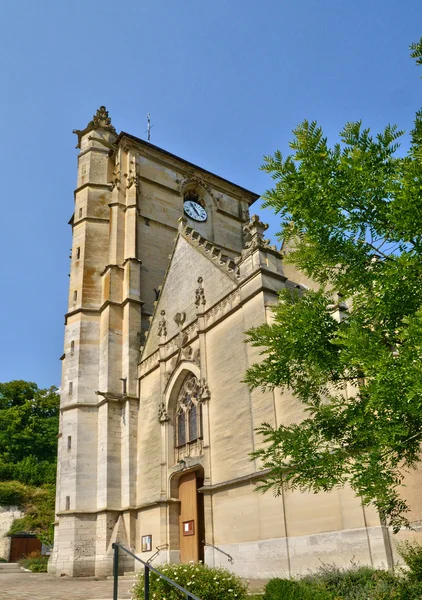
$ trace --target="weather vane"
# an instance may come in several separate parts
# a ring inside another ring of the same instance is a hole
[[[151,134],[151,127],[152,129],[153,125],[151,125],[150,113],[148,113],[147,116],[147,128],[146,132],[147,134],[147,138],[148,142],[150,142]]]

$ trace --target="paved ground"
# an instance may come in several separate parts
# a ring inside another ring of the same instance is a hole
[[[56,578],[43,573],[2,573],[0,577],[0,600],[112,600],[113,592],[113,580],[95,580],[80,578]],[[119,599],[125,600],[131,598],[131,590],[134,580],[119,580]]]
[[[111,579],[97,581],[92,578],[70,578],[64,577],[56,578],[44,573],[0,573],[0,600],[112,600],[113,592],[113,583]],[[133,579],[119,579],[119,600],[127,600],[131,598],[131,591],[134,581]],[[263,588],[263,581],[250,580],[250,591],[255,593]]]

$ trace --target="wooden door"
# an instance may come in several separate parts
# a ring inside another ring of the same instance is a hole
[[[179,489],[180,511],[179,521],[180,543],[180,559],[183,564],[192,561],[198,562],[199,558],[199,534],[198,511],[197,488],[196,472],[191,472],[181,477],[179,481]]]
[[[41,551],[41,542],[37,538],[33,537],[11,537],[11,544],[9,562],[15,563],[23,557],[34,551]]]

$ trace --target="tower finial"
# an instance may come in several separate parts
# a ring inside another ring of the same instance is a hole
[[[105,106],[100,106],[93,118],[89,123],[87,127],[92,128],[102,128],[115,133],[116,131],[114,127],[111,122],[111,119],[107,110]]]

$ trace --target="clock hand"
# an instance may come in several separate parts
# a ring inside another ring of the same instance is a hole
[[[198,216],[201,216],[195,205],[191,205],[193,209]]]

